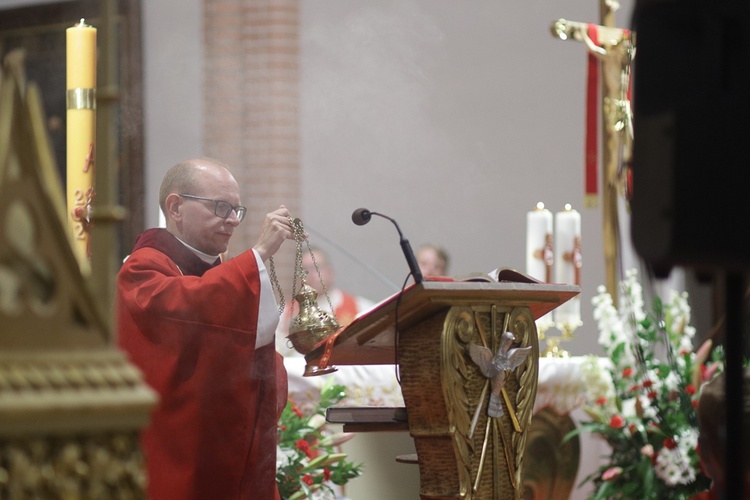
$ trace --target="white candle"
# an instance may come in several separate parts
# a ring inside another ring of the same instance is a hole
[[[580,286],[581,266],[581,220],[580,213],[573,209],[566,203],[564,210],[555,214],[555,231],[554,244],[555,266],[555,279],[556,283],[572,284]],[[554,309],[555,321],[558,325],[580,325],[580,298],[578,296]]]
[[[544,208],[544,204],[540,202],[535,209],[527,213],[526,258],[526,274],[542,282],[550,282],[552,278],[551,271],[553,262],[552,251],[552,235],[553,217],[551,212]]]

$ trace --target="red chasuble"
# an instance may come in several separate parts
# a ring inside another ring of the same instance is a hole
[[[117,316],[119,343],[145,375],[146,382],[160,394],[160,400],[141,439],[147,465],[149,497],[153,499],[278,499],[275,478],[277,433],[277,420],[287,400],[287,381],[282,359],[275,349],[274,341],[256,348],[261,275],[253,251],[248,251],[226,262],[213,266],[206,264],[164,229],[143,232],[117,277]]]
[[[353,296],[345,292],[341,291],[342,298],[340,304],[335,309],[335,316],[340,326],[346,326],[354,320],[359,312],[356,297]]]

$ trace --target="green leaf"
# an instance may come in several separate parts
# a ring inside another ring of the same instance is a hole
[[[299,472],[306,472],[327,466],[328,465],[338,462],[346,458],[348,454],[342,453],[332,454],[321,455],[310,461],[310,463]]]

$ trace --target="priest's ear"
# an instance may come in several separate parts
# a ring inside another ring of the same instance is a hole
[[[182,219],[183,214],[183,210],[182,206],[183,202],[182,198],[176,193],[171,193],[165,200],[165,217],[168,224],[170,220],[179,221]]]

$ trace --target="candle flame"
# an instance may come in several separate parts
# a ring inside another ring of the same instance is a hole
[[[565,204],[564,206],[564,210],[567,211],[571,211],[572,209],[572,208],[571,204]]]
[[[545,206],[543,202],[538,202],[536,206],[536,209],[539,210],[544,210]]]

